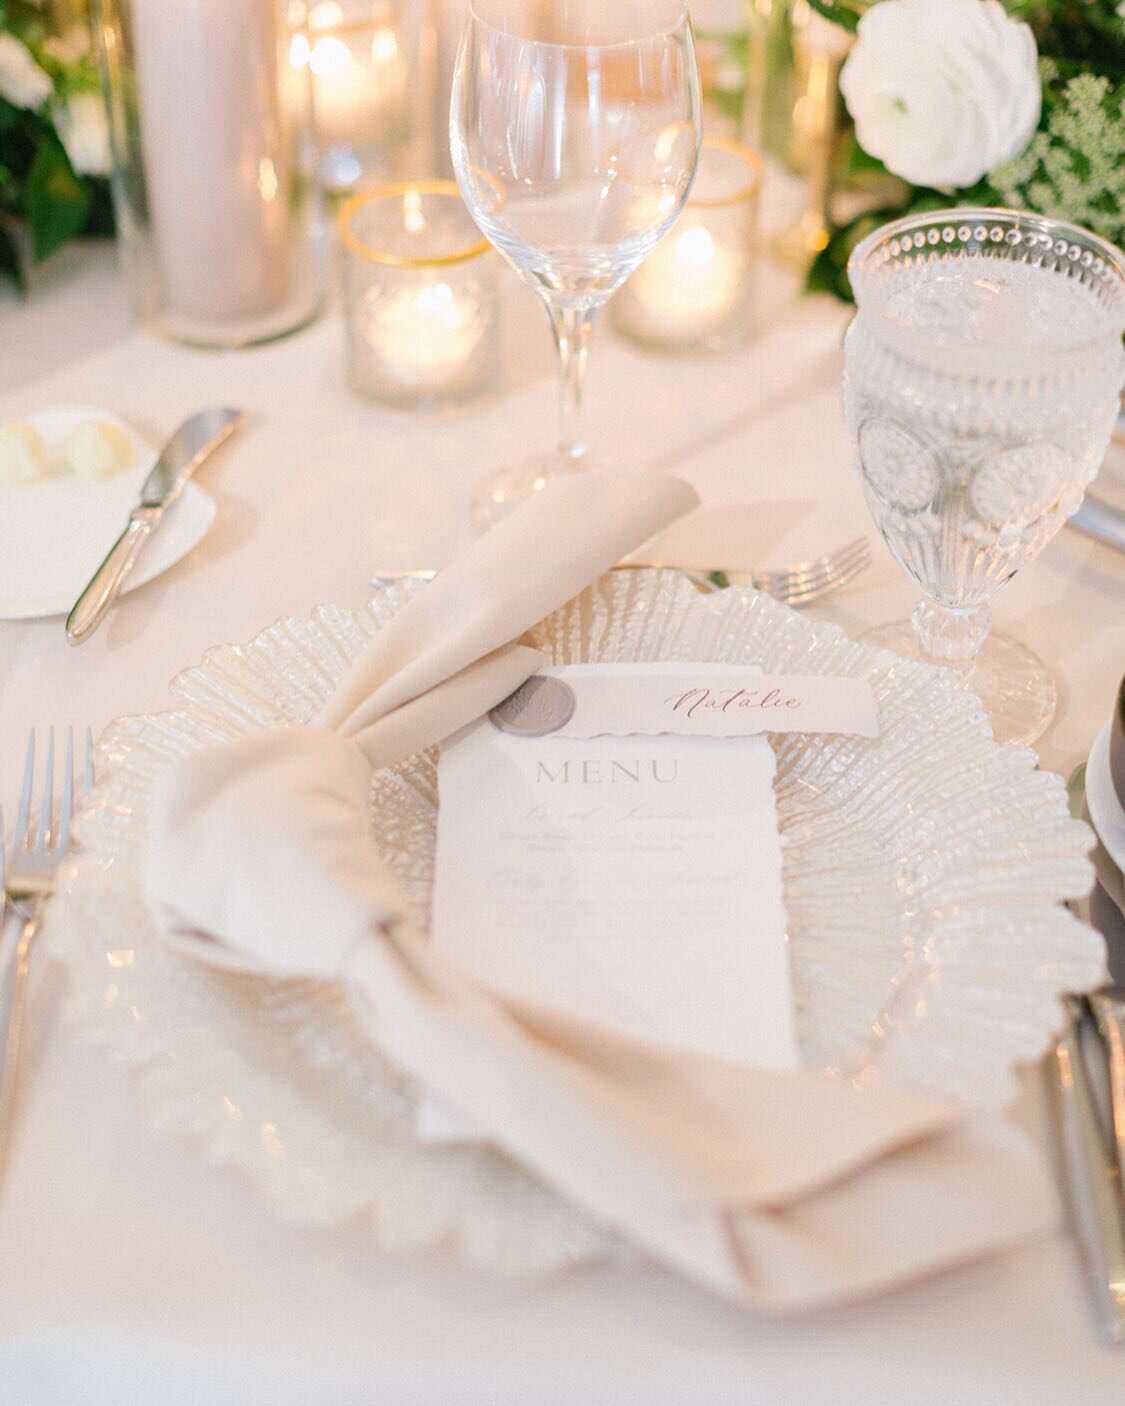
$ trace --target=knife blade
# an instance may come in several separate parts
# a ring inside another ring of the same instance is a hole
[[[1070,526],[1099,541],[1120,551],[1125,551],[1125,511],[1087,493],[1081,506],[1069,520]]]
[[[76,601],[65,623],[68,642],[79,645],[95,630],[121,590],[146,541],[159,524],[167,508],[178,498],[187,482],[207,457],[233,433],[243,417],[243,411],[219,406],[198,412],[183,423],[166,443],[141,488],[137,506],[132,510],[124,530]]]

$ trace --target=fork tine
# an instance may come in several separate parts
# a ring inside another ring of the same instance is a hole
[[[821,580],[792,588],[785,597],[786,602],[792,605],[806,603],[850,581],[864,569],[866,561],[860,560],[849,567]]]
[[[49,728],[45,764],[45,771],[38,823],[35,839],[35,848],[41,850],[45,848],[49,836],[53,831],[54,775],[54,725]]]
[[[790,604],[804,603],[837,588],[850,581],[866,567],[868,561],[864,556],[849,561],[843,566],[816,578],[809,578],[804,581],[791,583],[785,590],[784,597]]]
[[[766,571],[761,574],[780,587],[790,583],[796,584],[813,579],[818,580],[834,576],[838,571],[850,569],[856,563],[865,564],[870,556],[870,546],[866,538],[862,537],[850,542],[833,552],[784,570]]]
[[[74,747],[73,728],[68,725],[65,757],[65,761],[59,819],[54,846],[55,851],[61,856],[69,850],[71,822],[74,804]]]
[[[29,848],[31,839],[30,814],[30,806],[35,764],[35,731],[33,727],[29,735],[15,829],[15,844],[24,849]]]
[[[93,758],[94,748],[92,730],[87,726],[85,734],[85,752],[83,790],[88,791],[92,789],[94,784],[94,765]]]

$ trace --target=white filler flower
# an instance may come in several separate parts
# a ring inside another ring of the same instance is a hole
[[[0,33],[0,96],[17,107],[35,110],[41,107],[52,94],[52,84],[50,78],[36,62],[26,45],[9,33]]]
[[[1012,19],[997,0],[881,0],[861,18],[856,42],[843,68],[840,85],[861,146],[910,184],[946,189],[970,187],[993,167],[1022,153],[1039,123],[1041,96],[1035,40],[1027,25]]]
[[[109,173],[111,162],[108,121],[103,101],[98,93],[82,92],[71,95],[56,119],[56,127],[75,173],[90,175],[105,175]]]

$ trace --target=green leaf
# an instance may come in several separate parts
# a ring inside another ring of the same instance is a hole
[[[33,256],[37,262],[46,258],[80,230],[86,219],[91,199],[88,187],[75,176],[60,142],[51,136],[42,142],[32,163],[28,176],[25,198],[27,215],[31,225]]]
[[[110,237],[115,234],[116,225],[110,185],[108,181],[103,179],[92,179],[87,183],[91,198],[88,214],[80,232],[81,236]]]
[[[841,0],[808,0],[810,7],[826,18],[838,24],[849,32],[855,33],[863,10],[869,6],[861,3],[858,8]]]
[[[21,291],[25,291],[25,280],[15,241],[8,229],[0,222],[0,280],[7,279],[14,283]]]

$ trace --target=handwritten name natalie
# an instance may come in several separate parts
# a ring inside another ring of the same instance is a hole
[[[783,695],[778,688],[770,688],[766,690],[741,688],[715,691],[708,687],[696,687],[664,700],[674,713],[682,710],[689,719],[699,710],[715,710],[725,714],[730,708],[769,711],[778,709],[795,710],[802,706],[800,698]]]
[[[575,665],[542,671],[545,676],[565,681],[576,700],[572,715],[549,735],[562,738],[588,739],[603,736],[657,736],[738,737],[770,732],[838,733],[872,737],[878,735],[878,720],[872,688],[865,679],[831,676],[767,675],[756,668],[695,662],[668,661],[659,663],[600,665]]]

